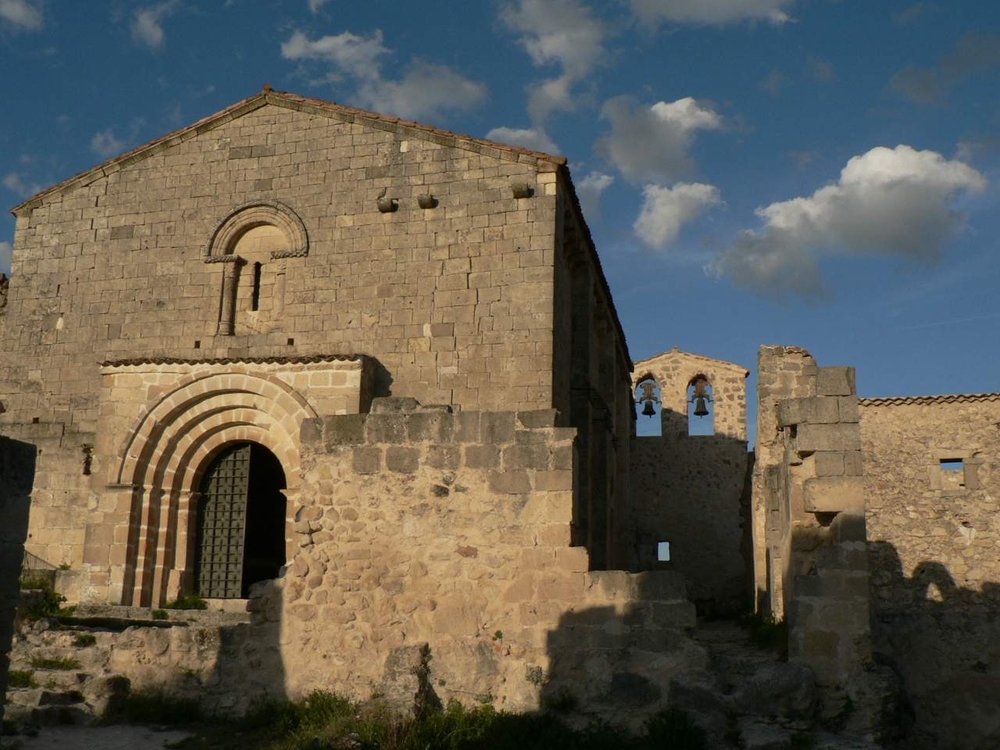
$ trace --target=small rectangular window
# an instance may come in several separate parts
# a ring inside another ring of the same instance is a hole
[[[661,541],[657,543],[657,561],[663,562],[670,561],[670,541]]]
[[[945,490],[952,490],[966,487],[965,479],[964,464],[964,460],[960,458],[949,458],[947,459],[940,459],[939,464],[941,480],[941,488]]]

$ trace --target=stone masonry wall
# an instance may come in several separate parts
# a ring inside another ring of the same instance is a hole
[[[861,399],[861,428],[865,455],[864,469],[875,649],[881,659],[897,668],[915,715],[909,745],[918,748],[987,748],[1000,744],[1000,615],[1000,524],[996,512],[1000,489],[1000,394],[983,395]],[[949,469],[946,462],[961,459],[961,467]]]
[[[11,648],[15,613],[20,598],[19,579],[27,531],[29,498],[34,477],[35,450],[32,446],[0,436],[0,696],[6,693],[9,658]],[[3,705],[0,701],[0,719],[3,719]]]
[[[768,443],[761,482],[755,485],[755,507],[767,508],[766,536],[768,596],[772,614],[787,620],[789,657],[805,660],[815,670],[824,715],[845,722],[852,731],[868,733],[881,729],[885,702],[892,695],[891,676],[872,667],[872,657],[861,442],[854,370],[849,367],[818,367],[804,350],[765,347],[760,358],[770,366],[760,374],[759,445]],[[809,395],[781,398],[791,387]],[[781,463],[775,463],[777,448],[784,450]],[[790,356],[792,368],[786,367],[785,358]],[[798,372],[794,378],[781,374]]]
[[[294,517],[293,542],[298,548],[269,603],[250,603],[262,620],[281,623],[282,652],[291,695],[326,686],[364,697],[381,681],[387,660],[400,649],[429,644],[431,687],[444,702],[453,697],[468,702],[488,693],[505,709],[536,709],[544,691],[564,687],[585,702],[608,696],[620,681],[653,686],[642,694],[666,699],[670,680],[684,664],[682,643],[654,636],[657,631],[676,631],[694,624],[694,607],[683,598],[683,581],[670,571],[636,577],[623,572],[590,573],[586,548],[570,546],[574,483],[574,429],[555,427],[556,411],[452,413],[410,405],[403,412],[395,401],[376,405],[371,415],[329,417],[305,423],[303,430],[303,491]]]
[[[744,499],[748,462],[746,435],[746,368],[730,363],[674,350],[634,364],[633,391],[645,378],[652,377],[660,388],[660,406],[656,418],[661,420],[661,436],[636,437],[633,442],[630,478],[633,498],[629,510],[634,531],[631,566],[637,570],[667,568],[682,572],[688,582],[689,595],[703,613],[734,613],[746,607],[746,572],[749,561],[742,556],[744,530]],[[712,386],[715,435],[688,435],[688,385],[697,375],[704,375]],[[670,541],[670,563],[656,561],[657,542]]]

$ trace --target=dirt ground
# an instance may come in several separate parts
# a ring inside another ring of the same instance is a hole
[[[179,730],[169,730],[163,731],[148,727],[128,725],[117,725],[104,727],[42,727],[37,737],[20,736],[3,738],[0,742],[0,749],[5,750],[16,748],[20,750],[163,750],[165,742],[174,743],[190,736],[190,732]]]

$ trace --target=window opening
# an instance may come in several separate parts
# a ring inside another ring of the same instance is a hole
[[[636,435],[641,436],[662,436],[662,406],[660,396],[660,389],[656,381],[650,376],[640,382],[635,393],[636,423]]]
[[[687,390],[688,412],[688,434],[692,436],[707,436],[715,434],[715,415],[713,389],[706,376],[701,374],[694,377],[690,382]]]
[[[258,311],[260,304],[261,281],[262,271],[262,262],[255,262],[253,268],[253,285],[251,303],[251,311]]]
[[[942,489],[956,489],[966,487],[964,468],[964,460],[960,458],[951,458],[949,459],[940,459],[939,464],[941,472],[941,481]]]
[[[661,541],[657,543],[657,561],[662,562],[667,562],[671,560],[670,551],[670,541]]]

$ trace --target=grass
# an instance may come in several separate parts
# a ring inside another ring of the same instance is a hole
[[[153,620],[165,620],[169,619],[169,613],[163,609],[153,609],[151,615]]]
[[[10,670],[8,673],[8,687],[13,688],[32,688],[38,686],[34,679],[33,672],[29,670]]]
[[[454,701],[445,709],[429,710],[415,718],[399,718],[380,700],[357,702],[325,692],[315,692],[299,702],[268,702],[255,707],[245,718],[235,723],[205,722],[198,735],[172,745],[187,750],[319,750],[350,747],[359,750],[497,750],[603,750],[608,747],[629,750],[706,750],[704,734],[681,711],[667,710],[652,717],[644,735],[632,738],[619,729],[603,724],[594,724],[582,730],[573,730],[552,714],[515,714],[499,711],[489,705],[466,708]],[[183,705],[178,716],[178,700],[154,696],[133,697],[125,702],[128,720],[168,724],[197,722],[197,708]]]
[[[72,645],[77,648],[83,648],[93,646],[96,644],[96,636],[88,633],[80,633],[75,638]]]
[[[164,605],[164,609],[185,610],[203,610],[207,609],[207,602],[202,598],[194,594],[182,594],[174,601]]]
[[[31,666],[35,669],[55,670],[66,671],[74,670],[80,668],[80,662],[73,658],[49,658],[37,656],[31,658]]]
[[[36,620],[57,615],[63,612],[61,605],[66,601],[65,597],[55,591],[50,580],[44,577],[29,572],[22,575],[20,582],[22,590],[32,590],[41,592],[40,596],[23,609],[23,614],[27,620]]]

